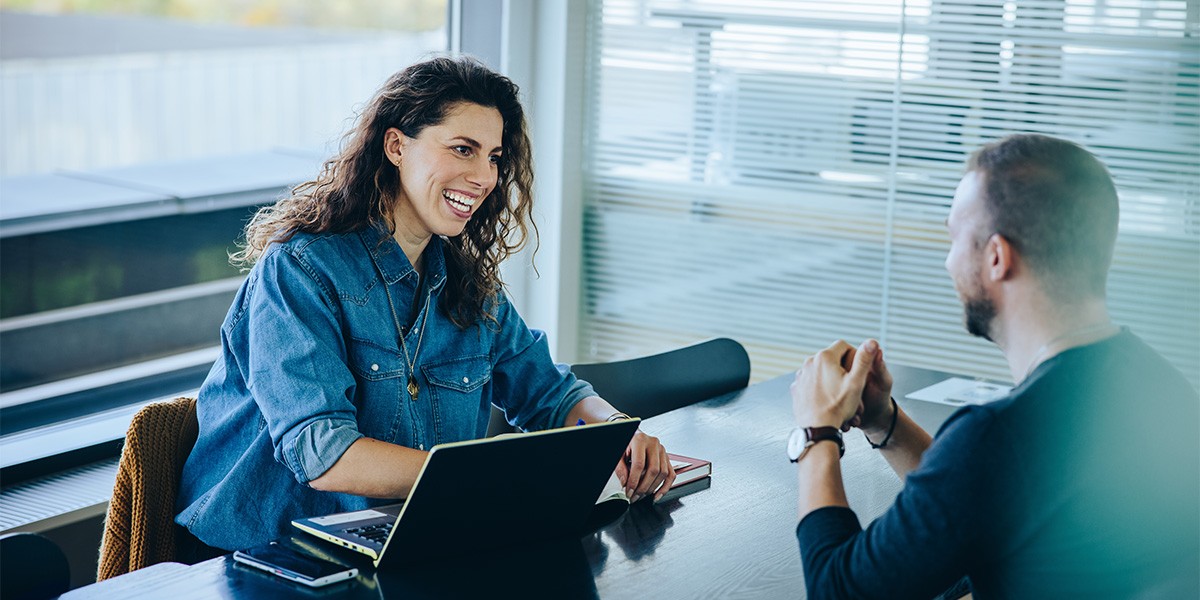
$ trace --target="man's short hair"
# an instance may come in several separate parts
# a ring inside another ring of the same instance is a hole
[[[1060,300],[1104,295],[1118,228],[1119,213],[1117,193],[1111,177],[1104,165],[1085,149],[1074,143],[1042,135],[1020,134],[1010,136],[984,146],[971,156],[967,169],[982,176],[986,212],[991,222],[991,230],[979,232],[985,238],[996,232],[1010,242],[1043,283],[1047,293]]]

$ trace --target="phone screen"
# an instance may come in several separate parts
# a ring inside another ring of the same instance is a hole
[[[357,575],[357,569],[302,554],[275,542],[264,545],[235,552],[234,559],[241,563],[268,571],[290,580],[310,585],[321,585],[351,578]]]

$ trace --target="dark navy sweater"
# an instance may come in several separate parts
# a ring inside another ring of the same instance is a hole
[[[796,528],[809,598],[932,598],[967,575],[975,598],[1059,598],[1200,597],[1200,399],[1181,373],[1134,335],[1125,330],[1112,338],[1066,351],[1042,363],[1008,398],[987,405],[962,408],[945,422],[890,509],[863,531],[851,509],[828,506],[808,514]]]

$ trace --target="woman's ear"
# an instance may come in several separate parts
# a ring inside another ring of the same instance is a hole
[[[386,130],[384,137],[384,152],[389,162],[398,167],[401,160],[403,147],[406,137],[399,129],[393,127]]]

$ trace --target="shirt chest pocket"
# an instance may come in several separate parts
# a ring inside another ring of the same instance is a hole
[[[485,432],[489,411],[485,410],[490,400],[483,397],[484,390],[492,375],[491,364],[488,355],[477,355],[424,364],[420,368],[428,384],[434,404],[433,409],[435,429],[438,442],[456,441],[480,437]]]
[[[356,388],[353,400],[358,412],[357,419],[359,430],[366,436],[384,441],[403,444],[406,440],[398,438],[401,433],[400,425],[405,407],[403,401],[407,380],[404,360],[396,350],[384,347],[369,341],[352,338],[348,350],[348,359],[356,381]]]

